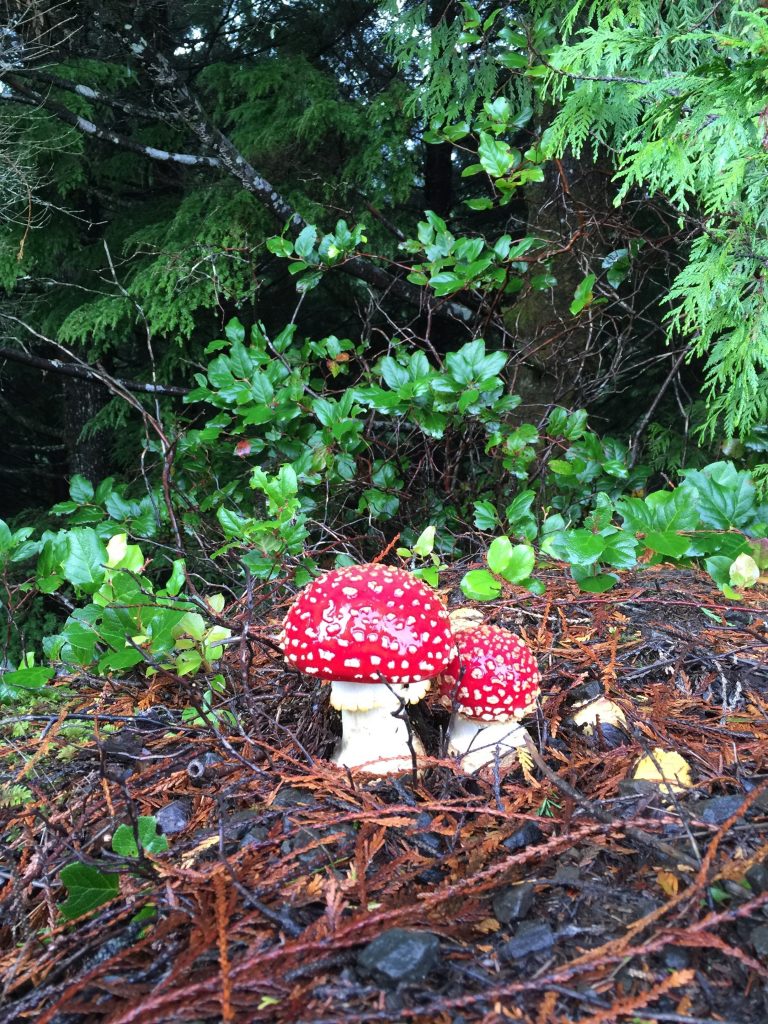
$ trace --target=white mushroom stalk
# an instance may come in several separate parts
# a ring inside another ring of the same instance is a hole
[[[485,723],[468,717],[457,712],[451,716],[448,733],[449,738],[448,751],[449,756],[460,757],[462,769],[469,774],[474,773],[489,765],[494,765],[497,760],[502,768],[508,768],[517,757],[517,749],[526,746],[526,741],[530,738],[526,729],[516,721]]]
[[[412,750],[420,757],[424,749],[405,721],[405,706],[423,698],[433,680],[455,661],[457,653],[446,612],[434,590],[406,571],[376,564],[335,569],[314,581],[299,594],[286,617],[280,641],[287,660],[304,673],[331,681],[331,703],[342,715],[342,737],[332,757],[337,764],[377,775],[412,768]]]
[[[429,691],[431,680],[406,686],[377,683],[363,685],[341,681],[331,681],[331,706],[341,712],[342,737],[336,747],[332,759],[335,764],[359,767],[373,774],[386,774],[412,768],[411,747],[418,758],[424,755],[424,749],[420,740],[406,722],[403,712],[404,705],[417,703]]]

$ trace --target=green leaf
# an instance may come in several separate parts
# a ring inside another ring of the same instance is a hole
[[[585,529],[557,531],[548,535],[542,540],[542,550],[556,558],[584,567],[594,564],[600,558],[605,546],[604,538]]]
[[[54,669],[46,666],[36,666],[0,673],[0,678],[2,682],[15,688],[20,688],[32,690],[44,686],[55,674]]]
[[[681,489],[694,490],[696,503],[701,521],[706,525],[717,529],[744,528],[751,525],[757,508],[755,487],[748,472],[740,472],[729,461],[709,465],[702,470],[685,470],[685,479]]]
[[[569,308],[572,315],[576,315],[580,312],[593,301],[593,286],[596,280],[596,274],[588,274],[580,283],[575,290],[574,294],[574,298]]]
[[[436,532],[436,528],[430,525],[421,533],[413,545],[412,549],[415,554],[420,557],[427,557],[433,551]]]
[[[601,560],[616,568],[623,569],[633,568],[637,563],[637,551],[640,543],[630,534],[617,530],[616,532],[603,536],[604,546],[601,556]]]
[[[276,236],[266,239],[266,246],[269,252],[284,258],[290,257],[293,252],[293,244],[287,239]]]
[[[734,561],[730,567],[729,573],[730,583],[733,587],[750,588],[756,584],[760,576],[760,569],[752,557],[746,553],[741,553]]]
[[[66,554],[62,563],[63,573],[68,582],[88,593],[96,591],[104,581],[106,573],[105,566],[108,559],[106,548],[96,532],[91,528],[72,529],[67,535],[67,543]]]
[[[245,338],[245,329],[239,318],[235,317],[229,321],[225,327],[225,336],[232,344],[242,344]]]
[[[176,671],[179,676],[183,676],[198,671],[202,663],[202,657],[199,651],[195,650],[180,651],[175,660]]]
[[[493,200],[487,197],[481,197],[463,201],[469,208],[475,211],[479,211],[491,209],[493,206]]]
[[[585,576],[578,580],[579,586],[582,591],[593,593],[603,593],[610,589],[619,581],[617,576],[610,574],[598,574],[593,576]]]
[[[506,535],[493,540],[488,550],[487,559],[490,569],[495,573],[502,576],[511,583],[519,584],[530,576],[535,564],[535,553],[529,545],[523,544],[513,545]]]
[[[63,917],[67,920],[72,920],[101,906],[119,894],[119,880],[117,875],[103,873],[94,867],[78,863],[73,863],[64,867],[60,873],[61,882],[67,890],[68,897],[60,908]]]
[[[514,157],[509,145],[505,142],[496,140],[489,134],[481,132],[478,150],[478,157],[482,167],[492,178],[501,178],[511,169],[514,163]]]
[[[500,595],[503,585],[488,570],[470,570],[461,580],[460,587],[465,596],[472,600],[480,600],[484,601],[496,599]]]
[[[83,475],[75,474],[70,481],[70,496],[72,500],[80,504],[90,502],[94,497],[94,489],[91,483]]]
[[[138,858],[139,850],[136,840],[136,831],[142,848],[146,853],[155,854],[167,851],[168,847],[168,842],[166,837],[158,832],[158,825],[155,816],[139,816],[136,830],[128,824],[121,824],[115,831],[112,842],[112,850],[120,856]]]
[[[498,516],[494,505],[488,501],[478,501],[474,503],[474,524],[477,529],[484,531],[489,531],[494,529],[499,525]]]
[[[719,555],[705,559],[705,566],[707,571],[718,586],[722,587],[730,584],[730,568],[733,560],[728,557]]]
[[[466,279],[456,273],[450,272],[442,272],[432,276],[429,282],[438,297],[453,293],[466,287],[467,283]]]
[[[528,56],[511,50],[499,53],[496,57],[497,62],[506,68],[515,69],[523,68],[528,66],[529,60]]]
[[[674,532],[649,532],[644,537],[643,544],[652,551],[665,556],[675,558],[680,558],[684,556],[690,545],[690,538]]]
[[[502,575],[509,563],[512,556],[513,546],[510,540],[506,536],[502,536],[495,539],[489,547],[487,554],[487,561],[490,569],[498,575]]]
[[[304,260],[308,260],[312,254],[317,238],[317,229],[312,225],[307,225],[300,233],[294,245],[296,253]]]
[[[175,596],[179,594],[186,581],[186,568],[184,559],[174,559],[172,563],[172,572],[165,585],[165,590],[168,595]]]

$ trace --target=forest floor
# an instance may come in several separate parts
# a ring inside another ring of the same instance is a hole
[[[23,738],[8,715],[1,724],[0,757],[33,798],[3,811],[0,855],[0,1021],[42,1024],[158,1024],[168,1021],[322,1024],[384,1021],[435,1024],[670,1022],[677,1024],[765,1024],[768,1005],[768,599],[754,590],[730,603],[699,573],[659,567],[624,576],[620,586],[603,595],[582,594],[568,577],[552,572],[542,598],[510,586],[503,600],[481,608],[487,619],[523,635],[539,659],[544,678],[541,711],[529,729],[540,752],[532,767],[483,780],[461,774],[451,760],[437,757],[448,714],[429,696],[413,719],[430,755],[419,778],[354,776],[326,761],[338,728],[323,685],[290,672],[267,642],[277,620],[258,624],[252,642],[228,648],[229,707],[238,722],[216,731],[181,721],[192,683],[165,675],[146,681],[60,678],[75,694]],[[631,779],[637,760],[657,748],[680,753],[692,767],[693,787],[677,792]],[[582,735],[570,720],[575,701],[605,692],[622,707],[628,720],[627,734]],[[128,856],[114,852],[113,837],[121,822],[140,836],[139,816],[155,815],[167,838],[167,851]],[[61,916],[66,899],[71,914],[89,878],[107,878],[104,905],[70,921]],[[93,870],[66,893],[59,872],[72,862]],[[456,580],[445,572],[440,583],[459,604]]]

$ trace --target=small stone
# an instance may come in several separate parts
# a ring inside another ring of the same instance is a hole
[[[414,833],[409,837],[412,843],[420,853],[433,857],[439,856],[442,851],[443,844],[443,840],[440,835],[433,833]]]
[[[271,807],[288,807],[312,805],[316,803],[316,797],[312,792],[295,788],[290,786],[283,786],[276,795],[272,803]]]
[[[692,808],[693,812],[698,819],[708,824],[721,825],[736,812],[743,803],[745,798],[742,794],[717,796],[700,802]]]
[[[142,737],[135,732],[125,729],[107,736],[102,743],[101,747],[106,760],[134,766],[141,759],[142,755],[150,752],[144,750]]]
[[[682,947],[670,946],[665,946],[662,953],[664,965],[671,970],[679,970],[687,968],[690,963],[690,955],[687,949]]]
[[[583,881],[579,869],[573,865],[562,864],[557,867],[556,872],[552,880],[552,884],[575,888],[582,887]]]
[[[768,890],[768,865],[765,863],[758,863],[749,868],[745,875],[747,881],[755,894],[760,894]]]
[[[348,860],[351,856],[357,834],[355,826],[349,822],[342,822],[337,825],[318,828],[311,826],[302,827],[285,839],[281,845],[282,852],[286,854],[299,851],[297,860],[306,870],[313,870],[325,866],[331,866],[341,860]],[[305,850],[309,845],[314,848]]]
[[[545,922],[523,922],[513,936],[501,949],[501,957],[508,959],[521,959],[533,953],[540,952],[548,949],[554,944],[555,936],[549,925]]]
[[[594,700],[604,695],[604,690],[601,682],[597,679],[592,679],[574,689],[570,695],[574,704],[582,703]]]
[[[645,780],[626,779],[619,782],[618,789],[619,795],[623,797],[637,797],[656,798],[659,794],[659,787],[652,782]]]
[[[254,826],[245,833],[239,841],[240,848],[244,848],[248,846],[257,844],[266,841],[269,836],[269,828],[262,826]]]
[[[183,831],[189,823],[190,817],[190,806],[186,800],[177,800],[166,805],[155,812],[155,817],[160,831],[165,835],[174,834]]]
[[[445,869],[438,867],[430,867],[419,873],[416,877],[417,881],[421,884],[429,886],[435,886],[444,881],[447,873]]]
[[[399,984],[421,980],[437,965],[440,946],[439,937],[430,932],[397,928],[385,931],[358,953],[357,964],[361,972],[372,977],[375,982],[384,987],[394,987]]]
[[[495,896],[492,902],[494,914],[498,921],[503,924],[507,924],[515,920],[520,920],[527,916],[533,903],[535,888],[532,882],[523,882],[506,888]]]
[[[534,845],[540,842],[542,838],[542,832],[534,822],[527,821],[500,844],[508,851],[513,852],[521,850],[530,845]]]
[[[761,957],[768,957],[768,925],[763,924],[751,929],[749,936],[751,943],[757,955]]]

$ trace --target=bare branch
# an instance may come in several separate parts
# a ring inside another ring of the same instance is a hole
[[[15,76],[6,72],[1,77],[23,101],[34,104],[54,114],[58,119],[84,133],[127,150],[157,161],[182,164],[186,166],[200,166],[219,167],[221,162],[215,157],[186,153],[172,152],[141,144],[126,136],[107,128],[102,127],[87,119],[74,113],[64,106],[54,101],[26,85]],[[16,96],[0,97],[9,100],[15,100]]]
[[[108,383],[100,370],[82,365],[57,359],[48,359],[34,355],[23,350],[0,346],[0,358],[35,367],[42,370],[99,383],[107,387]],[[183,396],[189,393],[190,389],[171,385],[160,385],[113,378],[124,391],[164,396]]]

